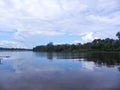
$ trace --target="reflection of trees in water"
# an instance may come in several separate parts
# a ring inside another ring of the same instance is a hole
[[[55,53],[54,56],[58,59],[71,59],[75,56],[70,53]]]
[[[93,61],[98,65],[105,65],[109,66],[120,65],[120,53],[70,53],[72,54],[68,53],[63,53],[65,54],[61,53],[57,53],[59,54],[56,54],[56,57],[59,59],[83,59],[87,61]]]
[[[2,59],[0,59],[0,64],[2,64]]]
[[[63,59],[70,59],[75,58],[73,57],[75,56],[70,53],[56,53],[48,52],[47,54],[47,58],[50,60],[54,59],[52,58]]]
[[[120,67],[118,67],[119,72],[120,71]]]
[[[45,57],[47,54],[47,58],[50,60],[54,59],[52,58],[63,59],[79,59],[77,60],[82,59],[83,59],[87,61],[92,61],[96,63],[96,64],[101,66],[102,65],[112,66],[116,65],[120,65],[120,53],[36,53],[37,58],[38,56],[41,57]]]
[[[38,57],[45,57],[46,55],[46,53],[40,52],[34,52],[34,54]]]
[[[47,53],[47,58],[50,60],[54,59],[53,58],[53,53]]]
[[[120,57],[119,53],[93,53],[89,54],[85,57],[87,61],[94,61],[96,64],[101,65],[113,66],[114,65],[120,65]]]

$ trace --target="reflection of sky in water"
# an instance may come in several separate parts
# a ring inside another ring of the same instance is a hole
[[[92,60],[88,61],[86,59],[82,58],[74,58],[79,56],[76,55],[75,57],[73,56],[67,56],[67,54],[60,54],[50,54],[44,53],[24,52],[1,52],[1,55],[7,55],[11,56],[10,58],[1,60],[2,64],[0,64],[0,73],[1,77],[0,78],[0,85],[6,83],[4,87],[11,88],[11,90],[21,90],[17,88],[22,87],[27,86],[28,89],[23,88],[22,90],[34,90],[32,87],[39,87],[41,85],[46,86],[44,87],[49,87],[50,84],[51,86],[51,87],[47,89],[45,89],[46,90],[70,90],[67,86],[70,87],[72,86],[74,90],[80,90],[80,87],[91,87],[92,89],[92,86],[97,87],[103,87],[101,86],[108,87],[116,87],[117,84],[119,88],[119,82],[120,80],[119,75],[120,77],[120,73],[118,70],[118,66],[115,65],[115,67],[108,67],[104,65],[99,66],[93,61]],[[37,86],[32,85],[34,82]],[[62,89],[60,89],[59,85],[61,85]],[[10,87],[14,85],[16,87]],[[37,89],[35,90],[40,90],[40,89],[41,88]],[[72,55],[70,54],[68,54],[68,55]],[[10,86],[9,84],[11,84],[11,86]],[[29,88],[30,86],[31,86],[31,88]],[[5,89],[8,90],[10,89]]]
[[[82,68],[89,70],[94,70],[95,66],[94,62],[81,61]]]
[[[80,64],[72,61],[73,60],[67,60],[67,62],[63,60],[58,61],[56,60],[52,61],[42,60],[15,60],[11,63],[13,63],[13,67],[16,71],[17,72],[36,72],[34,71],[39,72],[53,72],[64,71],[71,70],[76,68],[76,69],[80,67]]]
[[[67,56],[68,55],[66,54],[63,54],[63,56],[67,59],[62,59],[63,58],[61,54],[58,55],[59,58],[61,56],[62,58],[58,60],[56,54],[51,54],[43,53],[35,53],[35,54],[32,52],[14,52],[10,53],[8,52],[6,53],[4,52],[1,54],[6,55],[10,55],[12,60],[7,59],[3,60],[2,61],[3,64],[0,65],[0,70],[8,70],[12,72],[14,71],[18,73],[25,73],[32,72],[30,73],[39,72],[61,72],[59,71],[63,72],[71,70],[79,70],[79,71],[83,69],[86,70],[90,71],[94,71],[103,67],[97,67],[95,63],[92,61],[88,61],[84,60],[84,58],[79,59],[75,58],[77,59],[70,59],[71,56]],[[52,57],[50,60],[49,57]],[[70,55],[72,54],[68,54],[69,55]],[[66,58],[67,57],[68,57],[68,59]],[[48,56],[49,54],[50,56]],[[52,56],[50,55],[54,55]]]
[[[6,60],[1,60],[0,71],[0,72],[3,71],[10,71],[14,72],[13,66],[11,60],[10,60],[4,59]]]

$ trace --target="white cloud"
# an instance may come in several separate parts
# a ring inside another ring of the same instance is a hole
[[[82,41],[76,40],[72,43],[76,44],[81,43],[81,42]]]
[[[12,41],[0,40],[0,47],[2,47],[9,48],[7,47],[16,48],[24,48],[25,46],[17,42]]]
[[[91,62],[81,61],[82,68],[88,70],[94,71],[95,66],[94,62]]]
[[[82,36],[82,39],[83,43],[93,41],[95,39],[96,39],[98,38],[94,36],[92,32],[88,32],[90,33],[86,33],[86,34]]]
[[[82,40],[84,40],[81,42],[85,42],[90,41],[96,38],[105,38],[109,36],[113,38],[114,38],[113,32],[114,33],[115,33],[120,30],[120,14],[119,7],[120,9],[120,4],[119,0],[10,0],[0,0],[0,29],[9,30],[13,31],[16,30],[13,37],[18,41],[16,42],[27,42],[27,40],[32,39],[29,37],[40,36],[38,35],[43,36],[49,37],[50,36],[70,35],[76,35],[82,36]],[[91,32],[86,34],[83,34],[87,32]]]

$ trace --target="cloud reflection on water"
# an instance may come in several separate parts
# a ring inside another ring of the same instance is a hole
[[[96,54],[90,55],[92,54],[79,54],[55,53],[49,54],[45,53],[41,53],[25,52],[17,53],[17,56],[15,52],[10,55],[15,55],[13,56],[15,57],[10,60],[3,60],[2,63],[4,64],[0,65],[0,89],[11,90],[58,90],[80,90],[81,88],[85,90],[86,89],[90,90],[94,90],[97,88],[101,89],[102,88],[118,88],[120,89],[119,85],[120,77],[119,79],[120,73],[117,68],[119,66],[114,64],[114,67],[108,67],[107,64],[100,64],[100,66],[97,65],[100,63],[97,63],[100,58],[103,55],[99,54],[97,58],[97,54],[94,58],[92,57]],[[106,56],[107,57],[105,60],[103,57],[103,61],[101,61],[99,62],[107,63],[106,59],[109,58]],[[109,60],[116,60],[116,57],[111,59]],[[49,56],[49,55],[53,58],[48,58]],[[118,56],[117,56],[118,59],[120,57]]]

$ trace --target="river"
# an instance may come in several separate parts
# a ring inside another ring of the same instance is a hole
[[[120,53],[93,53],[44,53],[40,52],[24,51],[2,51],[4,52],[0,52],[0,56],[9,56],[11,57],[1,59],[0,62],[0,90],[120,90]]]

